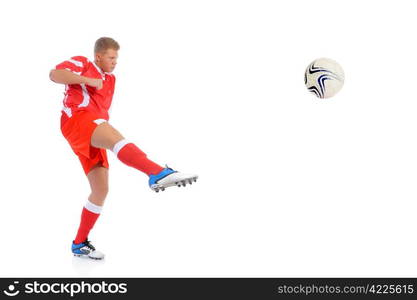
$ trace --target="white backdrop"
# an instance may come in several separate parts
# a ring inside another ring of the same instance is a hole
[[[10,1],[0,3],[1,50],[0,169],[2,173],[0,187],[0,276],[83,276],[180,277],[257,276],[290,277],[313,276],[417,276],[416,237],[417,128],[415,86],[416,52],[414,1],[335,1],[331,0],[265,1],[106,1]],[[48,73],[56,64],[72,56],[83,55],[92,59],[94,41],[101,36],[111,36],[121,44],[116,74],[117,82],[110,122],[154,160],[182,171],[199,173],[200,181],[188,188],[173,188],[157,194],[148,189],[146,176],[122,164],[110,153],[110,190],[103,213],[90,236],[94,244],[107,255],[103,262],[75,259],[70,255],[70,246],[78,225],[81,210],[89,193],[89,186],[77,159],[58,128],[64,86],[49,82]],[[335,98],[321,100],[308,93],[302,80],[305,67],[314,59],[322,56],[334,59],[343,66],[346,76],[345,86]]]

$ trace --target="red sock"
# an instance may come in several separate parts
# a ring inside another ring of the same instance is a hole
[[[124,140],[120,141],[114,146],[113,151],[117,156],[120,161],[127,165],[145,173],[149,176],[160,173],[163,169],[162,167],[147,158],[146,154],[142,151],[135,145]]]
[[[91,229],[92,229],[97,220],[100,215],[101,207],[94,204],[88,201],[82,211],[80,224],[74,243],[77,244],[84,242],[87,238]]]

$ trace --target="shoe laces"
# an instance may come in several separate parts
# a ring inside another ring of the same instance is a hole
[[[96,250],[94,246],[93,246],[89,240],[86,240],[83,244],[87,247],[93,251],[94,251]]]

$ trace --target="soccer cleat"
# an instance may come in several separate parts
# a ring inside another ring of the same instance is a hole
[[[92,259],[98,260],[102,260],[104,258],[104,254],[99,251],[96,250],[94,246],[90,243],[91,242],[87,240],[83,242],[78,244],[72,243],[72,252],[74,256],[81,257],[88,257]]]
[[[175,186],[181,187],[182,186],[186,186],[187,183],[191,185],[193,181],[194,183],[198,179],[197,175],[188,174],[184,174],[180,172],[174,170],[166,166],[166,168],[162,170],[159,174],[154,175],[150,175],[149,184],[150,188],[156,192],[163,191],[168,187]]]

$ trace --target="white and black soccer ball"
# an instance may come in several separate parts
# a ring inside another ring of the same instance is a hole
[[[340,91],[343,86],[344,82],[344,72],[341,66],[335,61],[331,59],[327,58],[320,58],[313,61],[307,68],[305,72],[305,84],[308,90],[315,95],[320,98],[329,98],[333,96]]]

